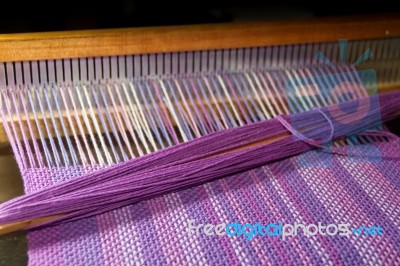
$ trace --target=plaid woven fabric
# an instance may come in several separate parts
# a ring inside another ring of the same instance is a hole
[[[145,201],[94,217],[36,231],[29,234],[29,265],[214,265],[360,265],[364,264],[381,265],[400,265],[400,259],[400,152],[397,141],[372,145],[348,146],[349,151],[362,149],[369,153],[380,153],[383,158],[358,158],[313,151],[249,171],[199,186]],[[383,234],[367,235],[364,231],[359,234],[351,232],[347,235],[323,235],[305,236],[302,232],[284,239],[280,236],[258,235],[249,240],[244,236],[206,235],[203,229],[189,231],[189,222],[195,226],[209,224],[229,224],[235,222],[242,224],[300,224],[348,224],[350,230],[365,226],[380,226]],[[27,193],[97,169],[32,169],[23,173]]]

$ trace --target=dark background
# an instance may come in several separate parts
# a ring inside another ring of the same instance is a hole
[[[128,27],[189,24],[257,20],[289,19],[314,17],[396,12],[400,11],[398,7],[388,1],[361,1],[357,5],[349,1],[321,1],[314,3],[299,1],[293,1],[277,0],[273,2],[254,0],[233,0],[229,1],[223,0],[202,0],[181,2],[174,0],[170,1],[134,0],[80,1],[76,0],[50,1],[46,3],[33,0],[29,1],[5,0],[0,5],[0,33],[36,32],[85,29],[113,28]]]

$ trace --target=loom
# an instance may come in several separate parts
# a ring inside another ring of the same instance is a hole
[[[225,129],[238,127],[273,118],[279,115],[302,112],[378,93],[383,93],[398,89],[400,84],[400,20],[396,14],[380,16],[333,18],[322,18],[309,20],[185,26],[4,35],[0,37],[0,104],[2,123],[0,143],[10,143],[23,179],[26,193],[31,193],[68,179],[136,158]],[[365,144],[376,141],[385,141],[384,137],[358,136],[341,141],[347,145]],[[30,261],[34,264],[40,261],[33,252]],[[32,233],[39,239],[40,230]]]

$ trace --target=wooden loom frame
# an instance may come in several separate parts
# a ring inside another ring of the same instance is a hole
[[[311,19],[279,21],[194,25],[133,28],[119,29],[93,30],[35,33],[6,34],[0,35],[0,62],[24,61],[69,58],[105,56],[126,55],[153,53],[190,51],[216,49],[252,47],[320,42],[335,42],[340,39],[355,40],[388,38],[400,36],[400,14],[383,14],[381,15],[318,18]]]
[[[212,24],[133,28],[97,30],[66,31],[56,32],[7,34],[0,35],[0,62],[8,62],[59,59],[89,57],[127,55],[221,49],[269,46],[278,45],[335,42],[340,39],[355,40],[378,39],[400,37],[400,14],[381,14],[378,15],[317,18],[297,20],[260,22]],[[386,84],[380,87],[380,92],[399,88],[398,84]],[[0,144],[8,141],[4,129],[0,126]]]

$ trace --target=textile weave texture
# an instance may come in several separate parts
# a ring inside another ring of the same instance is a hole
[[[29,233],[29,265],[237,265],[361,265],[365,264],[382,265],[400,265],[400,159],[384,159],[385,155],[400,158],[397,139],[390,142],[367,145],[349,146],[348,149],[369,149],[381,154],[382,158],[358,158],[316,151],[312,151],[246,172],[180,191],[144,201],[90,218],[46,228]],[[237,222],[254,224],[260,222],[265,225],[271,223],[333,224],[348,223],[352,229],[361,226],[381,226],[384,231],[383,236],[351,235],[347,236],[326,236],[318,235],[309,237],[302,234],[286,238],[258,235],[248,242],[244,236],[208,236],[201,232],[188,234],[188,220],[195,220],[194,224],[213,224]],[[27,194],[62,181],[96,170],[96,168],[63,168],[59,169],[30,169],[23,173]]]

